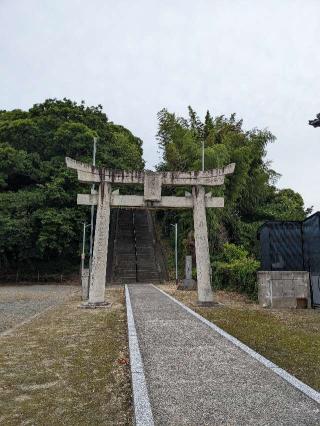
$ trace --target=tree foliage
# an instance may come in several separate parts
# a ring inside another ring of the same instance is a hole
[[[158,166],[159,170],[201,170],[201,162],[202,142],[205,148],[205,169],[221,167],[233,162],[237,164],[234,174],[226,178],[224,186],[206,189],[217,196],[225,195],[225,209],[207,209],[207,215],[210,247],[211,253],[220,254],[225,243],[234,243],[242,246],[252,254],[257,256],[256,235],[258,227],[265,221],[274,219],[289,220],[303,220],[307,214],[301,195],[290,189],[276,189],[276,183],[280,175],[274,171],[266,160],[266,150],[268,145],[276,140],[271,131],[254,129],[248,131],[244,131],[242,120],[237,120],[235,113],[229,117],[221,116],[213,117],[208,111],[203,122],[193,109],[189,107],[188,118],[180,117],[164,109],[159,112],[158,116],[159,124],[158,137],[159,145],[163,152],[163,162]],[[168,223],[178,221],[180,230],[180,243],[182,254],[193,250],[190,235],[192,227],[192,212],[187,211],[179,213],[159,213],[165,228],[169,230]],[[181,195],[186,188],[175,191]]]
[[[213,277],[214,281],[214,285],[218,288],[225,288],[241,292],[245,292],[253,298],[257,296],[256,272],[260,265],[259,262],[249,255],[248,251],[237,245],[230,243],[225,243],[222,250],[216,257],[216,259],[213,263],[215,273]]]
[[[60,100],[50,99],[35,105],[27,111],[18,110],[8,111],[0,111],[0,266],[2,270],[18,268],[24,269],[52,268],[60,271],[62,263],[77,264],[81,234],[82,222],[88,219],[88,208],[76,206],[76,193],[89,190],[78,183],[75,173],[65,167],[65,156],[69,156],[81,161],[92,163],[93,136],[98,136],[97,165],[120,169],[142,170],[144,166],[142,158],[142,141],[125,128],[110,122],[100,106],[88,107],[83,102],[79,104],[67,99]]]

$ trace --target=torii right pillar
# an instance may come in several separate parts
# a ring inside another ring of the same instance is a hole
[[[202,186],[193,186],[192,190],[193,200],[194,235],[195,243],[197,276],[198,298],[198,304],[204,306],[209,306],[214,303],[212,287],[211,286],[211,270],[209,250],[207,224],[206,215],[205,192],[205,188]]]

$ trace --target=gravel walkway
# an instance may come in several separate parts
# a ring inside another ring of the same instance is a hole
[[[222,336],[151,285],[130,285],[129,290],[132,308],[144,369],[149,396],[155,425],[313,425],[320,425],[320,405],[304,394]]]
[[[0,286],[0,333],[13,327],[51,306],[60,304],[69,299],[76,291],[80,293],[80,287],[75,286],[53,285],[16,285],[12,286]]]

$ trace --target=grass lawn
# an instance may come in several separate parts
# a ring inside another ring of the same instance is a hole
[[[177,290],[173,284],[160,287],[181,301],[212,322],[244,343],[315,389],[320,391],[320,310],[287,310],[263,309],[245,297],[236,293],[219,291],[215,293],[216,300],[222,304],[218,307],[208,308],[200,308],[196,307],[197,295],[195,291],[185,291]]]
[[[0,425],[98,425],[102,424],[113,425],[122,425],[131,424],[131,388],[128,362],[126,320],[123,289],[109,289],[107,293],[108,300],[112,302],[112,308],[91,310],[77,308],[80,300],[72,300],[60,306],[53,308],[7,335],[0,336]]]

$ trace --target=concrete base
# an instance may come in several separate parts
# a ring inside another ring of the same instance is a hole
[[[309,286],[309,273],[305,271],[258,271],[257,275],[258,285],[258,297],[260,305],[267,308],[274,308],[278,309],[285,308],[299,308],[306,307],[311,308],[311,302]]]
[[[204,302],[198,301],[197,304],[198,307],[216,307],[221,305],[219,303],[214,301]]]
[[[196,290],[197,288],[197,284],[195,280],[191,279],[185,279],[180,283],[179,284],[177,288],[179,290]]]
[[[111,307],[111,303],[107,302],[99,302],[95,303],[85,302],[78,306],[78,308],[85,309],[92,309],[103,308],[107,308]]]

